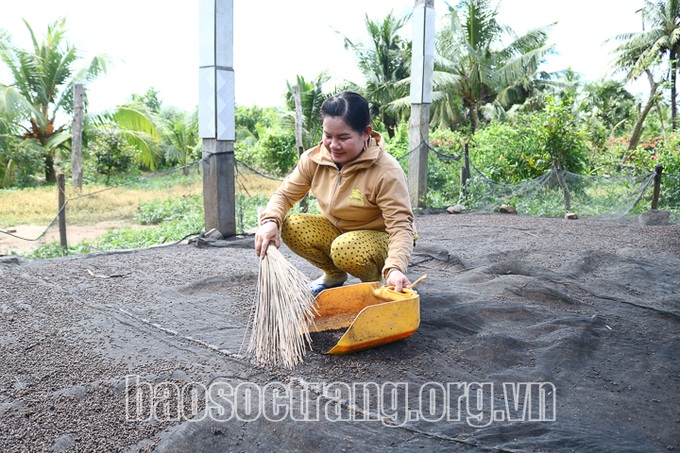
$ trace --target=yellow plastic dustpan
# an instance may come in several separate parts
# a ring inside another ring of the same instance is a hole
[[[415,290],[405,288],[399,293],[376,282],[343,286],[322,291],[316,298],[317,313],[314,325],[310,325],[310,333],[312,337],[312,347],[316,348],[314,342],[323,336],[322,347],[327,354],[346,354],[378,346],[409,337],[416,331],[420,323],[420,298]],[[339,335],[341,337],[331,346]]]

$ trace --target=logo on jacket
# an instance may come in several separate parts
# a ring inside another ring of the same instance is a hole
[[[356,189],[353,189],[351,194],[348,199],[348,203],[355,206],[365,206],[363,194],[360,190],[361,189],[354,188]]]

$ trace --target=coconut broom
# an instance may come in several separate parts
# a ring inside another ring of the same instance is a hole
[[[256,299],[253,316],[251,336],[247,353],[254,356],[259,363],[270,365],[278,365],[291,369],[302,361],[307,347],[311,342],[309,327],[314,322],[315,312],[314,304],[315,298],[307,288],[307,278],[299,270],[289,263],[277,248],[270,244],[264,258],[260,260]]]

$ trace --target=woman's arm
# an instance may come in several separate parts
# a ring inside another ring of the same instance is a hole
[[[309,166],[310,162],[305,152],[293,171],[280,185],[270,199],[264,211],[260,213],[259,218],[260,224],[255,236],[255,246],[256,252],[259,257],[264,258],[269,244],[273,244],[279,249],[281,241],[279,230],[285,216],[292,206],[298,201],[304,197],[309,190],[311,182],[311,177],[304,176],[310,172]]]
[[[310,190],[314,164],[308,156],[308,152],[301,155],[298,163],[291,174],[287,176],[271,197],[267,205],[260,218],[265,219],[271,218],[276,219],[280,227],[285,216],[294,204],[303,198],[307,193]]]
[[[386,230],[389,236],[388,255],[383,269],[383,273],[387,286],[393,286],[399,291],[410,283],[405,274],[412,253],[414,238],[413,214],[410,203],[410,198],[405,177],[400,167],[384,173],[376,185],[376,201],[382,212]]]

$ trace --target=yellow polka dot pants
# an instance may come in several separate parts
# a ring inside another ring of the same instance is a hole
[[[388,234],[384,232],[371,230],[360,230],[342,233],[322,215],[302,214],[291,214],[284,220],[281,230],[281,236],[286,245],[295,253],[302,257],[331,277],[337,277],[346,272],[358,278],[363,282],[380,281],[382,269],[388,252]]]

